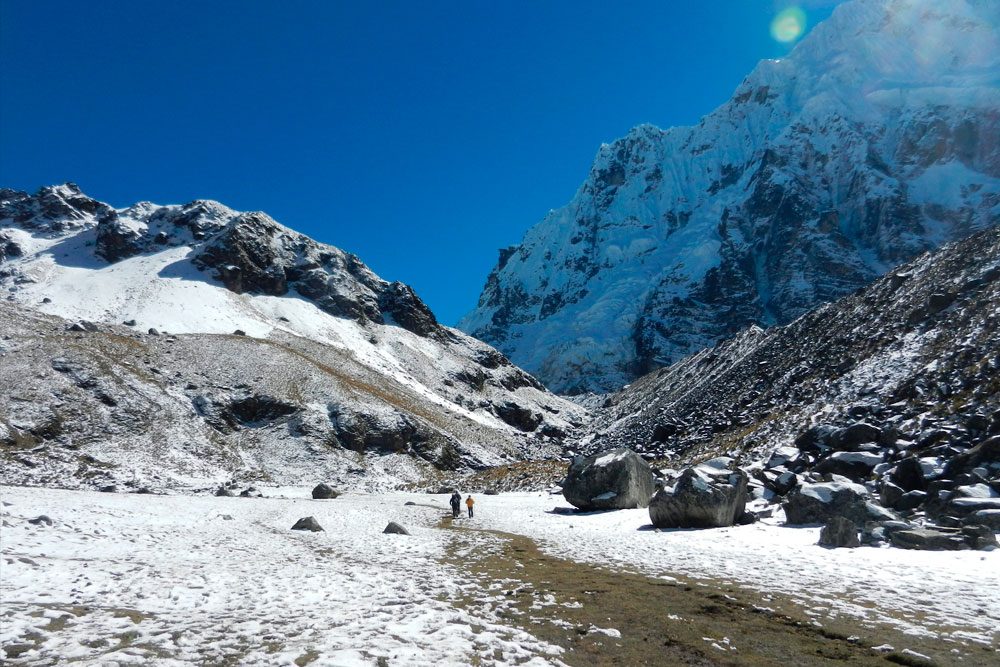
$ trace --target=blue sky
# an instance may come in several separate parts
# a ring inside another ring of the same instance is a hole
[[[584,179],[598,147],[646,121],[664,127],[694,123],[725,100],[759,59],[783,56],[791,46],[772,39],[769,23],[789,3],[781,0],[536,1],[331,2],[282,1],[78,2],[0,0],[0,186],[32,190],[43,185],[74,180],[90,195],[120,207],[142,200],[174,204],[207,197],[241,210],[263,210],[290,227],[357,254],[383,278],[410,283],[445,323],[452,324],[474,305],[499,248],[516,243],[550,209],[566,204]],[[804,5],[810,28],[830,13],[835,0],[811,0]]]

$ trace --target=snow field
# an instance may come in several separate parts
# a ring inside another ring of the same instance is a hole
[[[73,660],[86,664],[289,664],[305,655],[321,665],[375,665],[380,656],[393,665],[466,665],[477,654],[483,664],[556,665],[559,649],[489,618],[472,615],[448,602],[475,587],[456,568],[439,563],[455,534],[432,528],[444,511],[403,504],[408,498],[426,503],[427,495],[349,495],[330,501],[314,501],[305,497],[256,499],[110,494],[4,486],[0,641],[6,649],[19,644],[30,646],[13,663],[31,665]],[[326,530],[320,534],[289,530],[297,518],[313,515]],[[411,530],[411,536],[381,534],[388,520],[397,520]],[[53,518],[54,526],[33,526],[26,521],[43,513]]]

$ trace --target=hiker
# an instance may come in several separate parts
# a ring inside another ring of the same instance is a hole
[[[468,509],[468,517],[471,518],[473,517],[473,507],[475,502],[470,494],[466,500],[466,505]]]
[[[453,518],[458,518],[460,511],[461,495],[456,490],[452,495],[450,499],[450,506],[451,504]]]

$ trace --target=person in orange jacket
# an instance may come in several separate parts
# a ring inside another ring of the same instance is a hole
[[[470,494],[465,501],[468,511],[468,517],[471,518],[473,517],[473,509],[475,502]]]

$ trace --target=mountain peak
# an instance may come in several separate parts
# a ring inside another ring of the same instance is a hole
[[[913,0],[858,0],[841,6],[780,61],[763,61],[743,80],[731,99],[691,127],[636,126],[625,137],[601,146],[586,181],[569,204],[548,214],[492,271],[477,306],[458,326],[496,346],[559,392],[610,391],[647,371],[701,349],[746,326],[787,322],[815,305],[858,289],[902,260],[1000,221],[1000,122],[994,110],[1000,106],[1000,17],[996,3],[955,0],[932,4]]]

